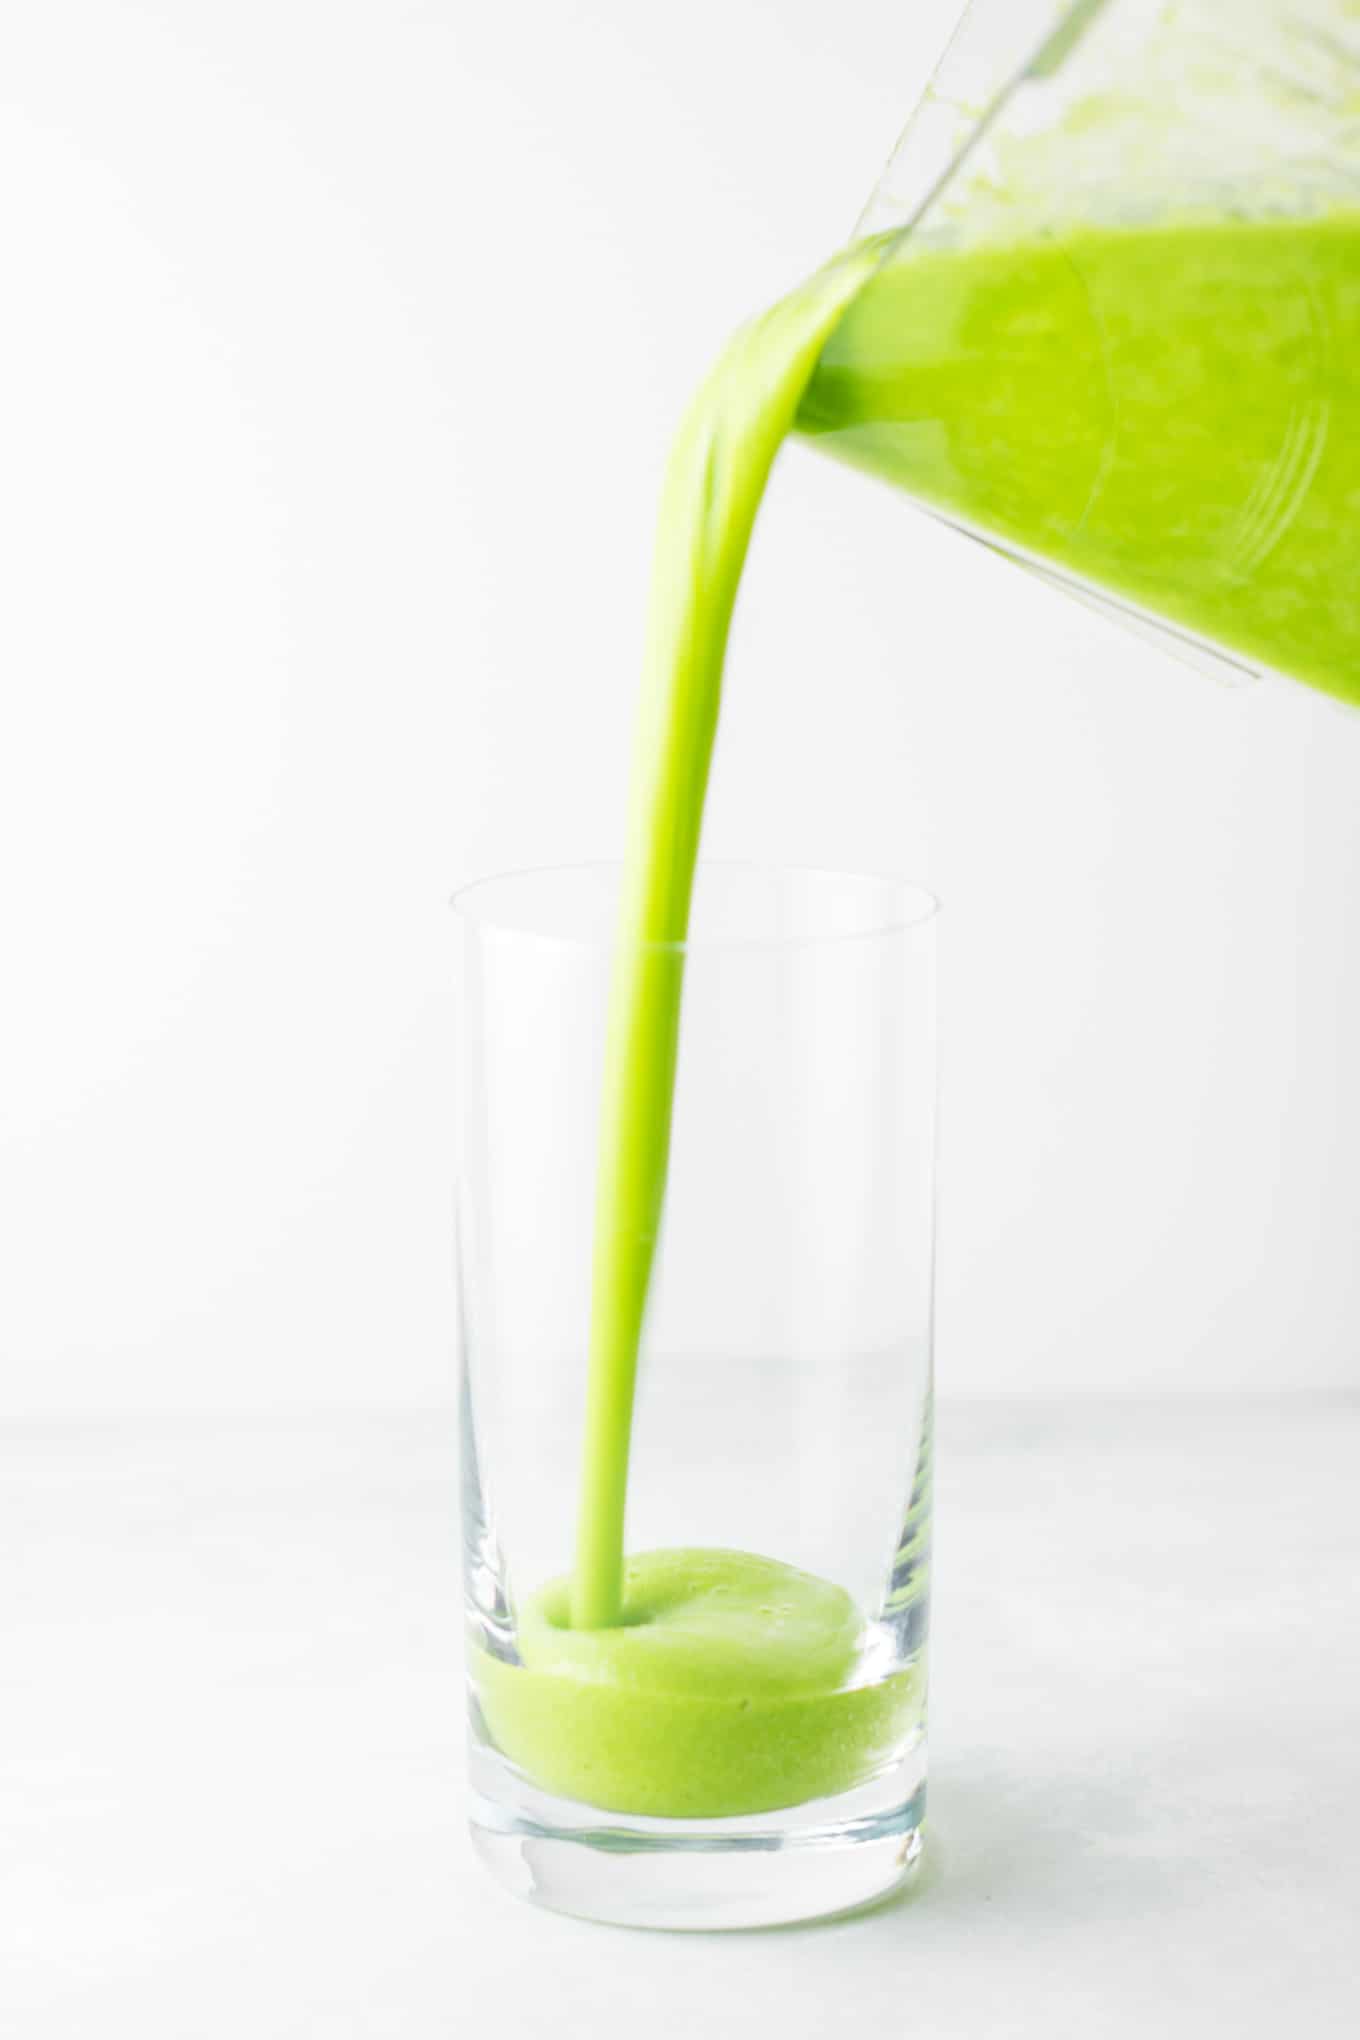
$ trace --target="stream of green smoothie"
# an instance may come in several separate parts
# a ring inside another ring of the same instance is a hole
[[[856,244],[736,336],[700,388],[674,445],[660,510],[610,1014],[599,1152],[590,1357],[575,1569],[520,1607],[518,1665],[482,1658],[480,1700],[496,1742],[535,1780],[593,1803],[641,1813],[723,1815],[791,1804],[856,1783],[899,1747],[920,1703],[916,1672],[856,1684],[861,1615],[842,1589],[769,1559],[721,1551],[654,1552],[624,1563],[624,1524],[637,1359],[664,1200],[690,900],[731,615],[757,511],[779,447],[793,433],[898,486],[958,523],[1225,651],[1360,703],[1360,214],[1255,223],[1215,221],[1075,232],[1005,248],[920,250],[889,240]]]

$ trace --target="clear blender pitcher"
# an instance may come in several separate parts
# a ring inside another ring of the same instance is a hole
[[[883,264],[828,343],[799,415],[799,430],[829,452],[895,483],[939,515],[1195,658],[1254,672],[1275,669],[1360,703],[1360,0],[973,0],[861,221],[861,233],[882,236]]]

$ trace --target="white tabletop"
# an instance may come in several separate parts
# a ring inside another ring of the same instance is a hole
[[[658,1936],[582,1925],[520,1905],[485,1879],[464,1837],[453,1419],[448,1414],[32,1428],[0,1447],[4,1662],[0,1672],[0,2029],[26,2040],[452,2037],[483,2016],[502,2034],[823,2035],[854,2023],[865,2033],[953,2036],[1353,2035],[1360,2025],[1360,1621],[1360,1402],[1263,1401],[946,1405],[941,1426],[929,1865],[913,1896],[857,1920],[748,1936]]]

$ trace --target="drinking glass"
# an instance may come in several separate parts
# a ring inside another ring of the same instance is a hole
[[[701,864],[688,940],[651,960],[680,974],[682,1002],[668,1176],[638,1366],[627,1505],[627,1557],[637,1574],[673,1565],[706,1579],[704,1664],[676,1682],[666,1654],[687,1610],[626,1636],[627,1666],[602,1669],[597,1633],[570,1629],[569,1585],[579,1493],[588,1356],[598,1135],[619,870],[600,864],[490,878],[459,893],[457,1250],[472,1837],[503,1883],[548,1907],[612,1922],[675,1927],[755,1926],[845,1910],[878,1897],[908,1877],[920,1854],[926,1778],[925,1690],[930,1514],[935,1067],[935,901],[895,878]],[[799,1641],[814,1609],[814,1646]]]

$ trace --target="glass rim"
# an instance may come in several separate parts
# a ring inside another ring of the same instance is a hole
[[[700,859],[695,882],[707,874],[744,874],[758,878],[823,880],[885,889],[886,903],[883,914],[863,927],[822,931],[743,935],[689,935],[682,942],[649,942],[638,947],[669,953],[772,951],[831,948],[908,936],[932,927],[942,908],[938,897],[927,888],[899,874],[822,865],[736,859]],[[612,925],[599,936],[505,920],[482,906],[485,896],[514,882],[623,872],[622,859],[598,858],[515,867],[482,875],[455,889],[446,902],[458,921],[482,934],[516,942],[541,944],[601,954],[614,947],[616,934]]]

